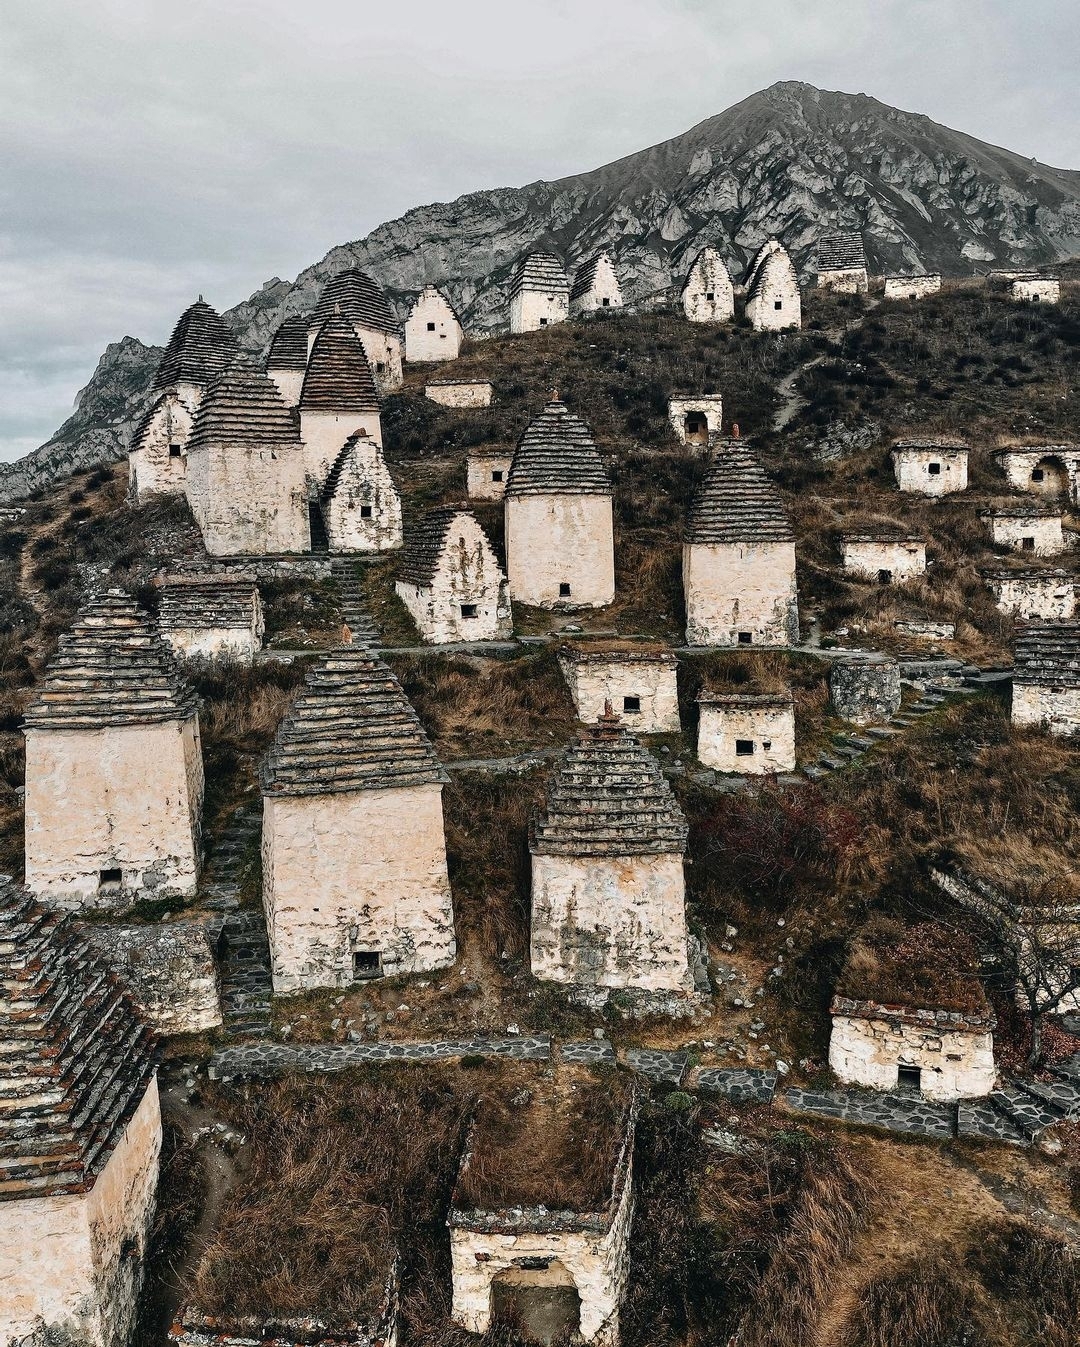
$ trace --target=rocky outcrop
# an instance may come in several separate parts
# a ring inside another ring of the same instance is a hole
[[[871,271],[969,273],[974,270],[1047,264],[1080,252],[1080,173],[1055,169],[860,95],[829,92],[787,81],[755,95],[673,139],[595,170],[557,181],[471,193],[454,201],[420,207],[375,229],[364,239],[335,248],[291,283],[275,278],[224,316],[244,348],[262,354],[283,318],[313,310],[325,279],[352,266],[369,271],[387,290],[401,318],[407,297],[429,283],[444,290],[469,331],[497,331],[508,323],[508,280],[522,252],[539,248],[559,254],[571,268],[604,249],[613,257],[628,305],[673,299],[694,256],[712,244],[739,275],[767,237],[780,238],[802,271],[811,267],[817,238],[836,229],[863,233]],[[121,456],[144,401],[158,353],[128,338],[108,348],[73,415],[47,444],[19,463],[0,466],[0,499],[12,499],[83,464]]]

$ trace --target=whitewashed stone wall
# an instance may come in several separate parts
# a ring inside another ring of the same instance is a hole
[[[1060,300],[1060,282],[1056,280],[1031,278],[1014,280],[1010,284],[1010,298],[1016,302],[1028,302],[1050,304],[1058,304]]]
[[[204,446],[189,454],[185,491],[194,517],[202,533],[204,544],[211,555],[256,555],[310,551],[305,460],[301,445],[230,444]]]
[[[529,332],[566,321],[569,315],[569,301],[568,292],[548,293],[533,291],[522,291],[512,296],[510,308],[510,331],[514,334]]]
[[[1061,516],[1009,514],[986,514],[984,518],[989,526],[993,543],[1040,556],[1058,555],[1066,549],[1066,541],[1063,533]]]
[[[601,310],[621,308],[623,304],[622,294],[614,267],[609,257],[605,255],[598,258],[595,272],[591,285],[584,293],[571,300],[571,313],[576,316]]]
[[[856,574],[876,581],[881,578],[880,572],[888,571],[891,583],[900,583],[914,576],[923,574],[926,569],[926,542],[916,540],[896,541],[857,539],[843,539],[842,550],[844,568]]]
[[[605,703],[609,700],[615,713],[621,716],[632,734],[678,733],[680,729],[676,662],[671,657],[650,659],[644,656],[612,654],[606,659],[591,655],[585,658],[576,658],[570,653],[560,653],[559,662],[580,721],[591,725],[604,713]],[[636,710],[626,704],[628,699],[638,704]]]
[[[437,288],[429,285],[420,293],[410,311],[405,324],[405,355],[408,362],[440,362],[458,358],[463,336],[462,328],[452,307]]]
[[[479,408],[491,405],[493,398],[493,386],[490,382],[481,381],[445,382],[430,383],[425,386],[425,397],[443,406],[457,408]]]
[[[612,602],[615,589],[612,505],[611,496],[570,494],[512,496],[505,499],[505,542],[511,598],[537,607],[600,607]],[[569,586],[569,594],[560,591],[563,585]]]
[[[711,248],[703,251],[691,270],[682,294],[683,307],[686,318],[693,322],[727,322],[734,316],[734,292],[728,268],[718,253]]]
[[[180,724],[113,726],[97,730],[26,729],[25,851],[26,886],[34,893],[60,906],[75,908],[118,905],[140,897],[191,896],[195,891],[199,866],[203,771],[197,715]],[[122,870],[120,890],[100,891],[101,871]]]
[[[323,515],[331,552],[339,553],[388,551],[400,548],[403,542],[401,498],[379,447],[374,441],[358,440],[353,445],[330,497],[323,500]]]
[[[540,980],[608,987],[630,987],[651,990],[693,990],[688,964],[683,861],[681,855],[575,857],[545,854],[532,856],[531,943],[531,971]]]
[[[299,403],[306,371],[302,369],[284,369],[268,367],[266,373],[275,385],[282,399],[288,407],[296,407]]]
[[[722,433],[723,409],[722,394],[713,394],[690,398],[673,398],[669,401],[668,414],[669,424],[681,444],[696,443],[709,443]],[[705,419],[705,435],[690,432],[687,425],[687,417],[695,412]]]
[[[994,593],[997,606],[1002,612],[1024,619],[1072,619],[1077,613],[1076,584],[1073,576],[1065,572],[1054,571],[1040,575],[1024,573],[1008,576],[1004,574],[986,577],[988,584]]]
[[[778,248],[762,262],[761,283],[746,301],[746,316],[756,331],[776,331],[801,328],[801,294],[795,269],[786,252]]]
[[[889,300],[921,299],[940,290],[942,285],[942,278],[940,274],[926,274],[928,275],[905,277],[886,277],[884,284],[884,299]]]
[[[134,1001],[151,1024],[163,1034],[197,1033],[221,1026],[220,985],[215,954],[207,924],[199,920],[182,920],[165,923],[120,926],[89,924],[81,931],[127,987]]]
[[[170,389],[129,455],[129,498],[140,502],[153,494],[183,494],[187,465],[186,445],[189,439],[201,392],[188,404]]]
[[[348,439],[356,433],[382,447],[381,415],[377,412],[354,412],[340,413],[324,411],[302,411],[300,419],[300,434],[303,445],[304,461],[309,483],[318,491],[324,485],[330,470]]]
[[[893,449],[892,456],[895,478],[900,491],[938,497],[965,490],[968,482],[968,450],[943,447]]]
[[[1014,725],[1029,726],[1038,726],[1055,735],[1069,736],[1080,732],[1080,688],[1068,686],[1013,684],[1011,720]]]
[[[467,459],[467,493],[470,499],[489,500],[502,500],[504,495],[513,452],[508,452],[492,455],[470,454]]]
[[[512,621],[508,585],[491,546],[479,524],[471,514],[463,513],[452,524],[440,562],[431,585],[423,588],[404,580],[397,581],[395,588],[415,622],[424,641],[434,644],[502,639],[512,634]],[[467,608],[475,610],[470,617],[463,612]]]
[[[794,707],[790,699],[758,704],[749,699],[742,705],[725,702],[700,701],[697,752],[701,764],[716,771],[755,775],[763,775],[794,771],[796,762]]]
[[[683,581],[687,615],[687,643],[691,645],[734,646],[783,646],[799,642],[794,542],[768,542],[764,543],[688,544],[683,547]],[[750,641],[740,641],[741,633],[749,633]]]
[[[1071,445],[1049,448],[1003,450],[997,458],[1011,487],[1033,494],[1046,497],[1066,495],[1075,502],[1078,497],[1078,481],[1080,477],[1080,448]]]
[[[816,278],[817,288],[824,291],[847,294],[866,293],[868,289],[868,278],[865,268],[847,268],[843,269],[818,271]]]
[[[947,1102],[987,1095],[994,1087],[996,1076],[992,1031],[951,1028],[941,1024],[915,1025],[883,1012],[872,1018],[833,1014],[828,1065],[842,1083],[890,1091],[897,1090],[899,1065],[921,1068],[921,1095],[930,1101]]]
[[[243,629],[236,627],[195,627],[162,629],[162,635],[179,657],[187,659],[228,659],[244,664],[251,664],[256,653],[261,649],[264,626],[260,604],[257,617],[253,611],[251,627]]]
[[[301,797],[273,796],[265,797],[262,834],[263,898],[271,944],[274,988],[279,993],[352,984],[354,952],[380,953],[384,975],[426,972],[451,965],[456,955],[452,902],[447,870],[440,784],[433,784]]]
[[[84,1194],[0,1201],[0,1342],[6,1346],[45,1331],[40,1341],[86,1344],[90,1347],[125,1347],[133,1329],[149,1231],[155,1204],[161,1136],[157,1082],[152,1082],[92,1190]]]

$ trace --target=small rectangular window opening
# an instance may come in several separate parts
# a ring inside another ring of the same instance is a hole
[[[491,477],[492,482],[502,482],[504,478],[504,470],[497,469],[492,470]]]
[[[623,709],[625,713],[639,713],[641,709],[641,704],[639,696],[628,695],[623,697]]]
[[[433,322],[427,322],[427,331],[432,332],[436,331],[436,324]]]
[[[539,318],[539,327],[546,327],[548,322],[547,318]]]
[[[169,446],[169,456],[172,458],[179,458],[182,454],[182,446],[178,443],[171,443]]]
[[[898,1070],[898,1089],[914,1092],[921,1092],[921,1068],[912,1066],[899,1065]]]
[[[571,594],[571,585],[567,582],[560,582],[559,587],[559,593],[560,597],[569,597]]]
[[[752,632],[740,631],[737,638],[739,644],[744,645],[748,645],[752,643]]]
[[[706,292],[705,298],[708,302],[712,302],[714,299],[714,292]]]
[[[386,365],[385,362],[376,362],[375,367],[375,371],[378,373],[385,373],[386,369]]]
[[[928,464],[928,471],[929,475],[940,475],[941,471],[941,464],[938,462],[932,462]]]
[[[114,889],[120,888],[122,884],[122,870],[119,868],[110,868],[99,871],[99,890]]]
[[[353,976],[356,981],[381,976],[382,972],[381,955],[378,951],[353,951]]]
[[[878,581],[882,584],[887,584],[891,583],[892,577],[892,571],[885,569],[880,569],[878,572]]]
[[[478,617],[478,606],[475,604],[460,604],[461,612],[462,619],[474,619]]]
[[[604,297],[602,300],[602,307],[610,307],[610,301],[609,297]]]
[[[782,301],[777,299],[774,303],[774,309],[779,312],[782,308]]]
[[[735,750],[737,756],[746,756],[753,755],[754,751],[754,743],[752,740],[736,739]]]
[[[1044,480],[1044,470],[1040,468],[1034,468],[1031,473],[1031,481],[1036,482],[1040,482]]]
[[[771,741],[762,741],[762,747],[763,751],[767,752],[771,750],[772,745]]]
[[[361,505],[360,510],[360,517],[364,519],[368,519],[372,517],[372,505]]]
[[[1029,551],[1033,551],[1035,547],[1035,538],[1032,536],[1026,536],[1021,539],[1021,544],[1022,550]]]

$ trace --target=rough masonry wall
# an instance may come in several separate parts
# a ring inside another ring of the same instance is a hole
[[[928,1099],[943,1102],[986,1095],[993,1089],[996,1077],[992,1032],[962,1031],[918,1026],[894,1019],[872,1019],[833,1015],[828,1064],[841,1082],[883,1090],[897,1089],[899,1065],[921,1067],[921,1094]]]
[[[1060,302],[1060,283],[1056,280],[1038,279],[1014,280],[1010,286],[1010,298],[1016,302],[1034,302],[1056,304]]]
[[[1065,493],[1075,503],[1078,498],[1078,483],[1080,479],[1080,449],[1055,452],[1042,450],[1030,452],[1004,451],[998,459],[1009,485],[1030,494],[1047,497],[1055,497]],[[1034,479],[1033,474],[1037,471],[1042,473],[1041,479]]]
[[[403,381],[403,343],[399,336],[355,325],[355,329],[363,347],[379,393],[384,394],[398,389]]]
[[[152,493],[169,494],[183,494],[187,465],[186,449],[198,403],[186,404],[174,393],[170,392],[152,417],[137,445],[129,455],[129,495],[134,500],[143,501]],[[181,451],[178,457],[171,453],[171,446],[179,446]]]
[[[746,316],[755,330],[776,331],[801,328],[801,294],[796,276],[788,264],[768,258],[761,264],[766,269],[762,275],[762,282],[756,293],[747,300]]]
[[[712,394],[699,397],[673,398],[669,400],[668,415],[669,423],[680,443],[684,445],[691,442],[686,424],[687,413],[699,413],[705,418],[707,443],[711,441],[721,434],[723,418],[723,400],[721,394]]]
[[[847,294],[866,293],[868,289],[868,278],[865,269],[848,268],[839,270],[825,270],[817,273],[817,288],[821,290]]]
[[[692,979],[688,969],[683,860],[681,855],[582,858],[545,854],[532,856],[531,941],[531,971],[538,979],[594,986],[642,988],[648,990],[693,990]]]
[[[261,649],[263,626],[261,619],[257,624],[253,614],[252,624],[248,629],[195,627],[163,629],[161,634],[180,657],[187,659],[231,659],[246,664],[252,663],[254,654]]]
[[[353,980],[353,951],[380,952],[384,974],[415,973],[450,966],[456,953],[451,896],[447,872],[440,784],[303,797],[271,796],[264,798],[263,839],[263,893],[272,950],[274,989],[279,993],[349,985]]]
[[[586,292],[570,300],[571,311],[575,316],[600,310],[621,308],[623,304],[622,294],[614,268],[609,259],[600,257],[592,282]]]
[[[1019,575],[1012,577],[992,577],[987,581],[994,592],[997,606],[1001,611],[1021,618],[1070,619],[1077,615],[1076,582],[1070,573],[1053,573],[1045,576]]]
[[[759,775],[793,771],[796,763],[794,710],[792,706],[723,706],[700,703],[697,756],[703,765],[717,771]],[[754,745],[751,753],[738,753],[739,741]]]
[[[612,507],[610,495],[516,495],[505,499],[505,542],[511,598],[540,608],[560,605],[597,607],[612,603],[615,588]],[[570,584],[570,595],[559,595],[562,583]]]
[[[856,574],[877,581],[882,570],[890,572],[892,583],[900,583],[911,577],[923,574],[926,569],[926,548],[923,542],[872,541],[843,541],[843,561],[845,568]]]
[[[397,580],[395,588],[415,622],[424,641],[436,644],[464,641],[493,640],[508,637],[513,631],[508,585],[491,547],[476,520],[469,515],[462,515],[454,523],[431,586],[422,588],[407,581]],[[475,608],[475,615],[468,617],[462,614],[463,605]]]
[[[511,300],[510,333],[525,333],[566,321],[569,313],[569,302],[568,293],[554,294],[525,290],[514,295]]]
[[[470,499],[491,500],[502,500],[505,493],[507,480],[513,453],[508,452],[502,455],[488,456],[470,455],[467,459],[467,494]]]
[[[26,885],[32,892],[62,906],[74,908],[118,905],[140,897],[193,896],[199,867],[203,774],[197,715],[184,722],[71,731],[27,728],[25,789]],[[99,893],[100,872],[117,869],[124,873],[120,891],[107,896]]]
[[[921,299],[940,290],[943,281],[940,274],[929,275],[908,277],[886,277],[884,284],[884,299],[889,300]]]
[[[692,270],[683,291],[682,299],[685,317],[691,322],[728,322],[734,315],[734,291],[728,270],[722,259],[717,255],[700,258]]]
[[[309,484],[320,490],[345,443],[353,434],[359,434],[381,446],[382,442],[380,414],[376,411],[331,412],[327,411],[302,411],[300,418],[300,435],[303,442],[303,456]]]
[[[82,932],[126,986],[147,1020],[163,1034],[197,1033],[222,1025],[219,976],[211,936],[205,922],[196,919],[138,925],[86,925]]]
[[[323,514],[331,552],[339,553],[388,551],[400,548],[403,542],[402,510],[400,495],[380,450],[373,442],[360,440],[352,446],[329,498],[323,501]]]
[[[579,662],[561,655],[559,661],[580,721],[591,725],[604,713],[605,702],[610,701],[614,712],[622,717],[628,729],[634,734],[678,733],[680,729],[676,664],[672,661],[642,659],[601,661],[592,659]],[[624,705],[626,697],[637,698],[640,710],[635,711]]]
[[[477,381],[458,383],[430,383],[425,386],[425,394],[426,398],[440,405],[457,408],[476,408],[490,406],[493,398],[493,387],[490,382]]]
[[[1055,690],[1052,685],[1035,686],[1013,683],[1011,719],[1013,724],[1038,726],[1056,735],[1072,735],[1080,732],[1080,687],[1066,687]]]
[[[991,516],[989,520],[993,544],[1021,551],[1026,551],[1038,556],[1048,556],[1057,555],[1067,549],[1062,529],[1061,516]]]
[[[449,303],[436,291],[423,291],[408,316],[405,326],[405,355],[408,362],[438,362],[456,359],[460,352],[462,329]]]
[[[924,450],[908,450],[893,455],[894,474],[899,489],[903,492],[918,493],[935,498],[967,489],[968,470],[967,454],[953,451],[928,449]],[[933,464],[940,464],[940,472],[933,474],[930,470]]]
[[[302,369],[280,369],[268,368],[266,372],[275,385],[282,399],[288,407],[296,407],[299,403],[306,371]]]
[[[799,635],[794,542],[746,543],[725,544],[685,544],[683,550],[683,582],[687,613],[687,644],[696,645],[738,646],[740,632],[750,632],[752,646],[781,646],[798,643]]]
[[[189,457],[185,489],[192,512],[202,532],[204,543],[210,555],[261,555],[310,551],[310,542],[304,455],[299,445],[233,444],[218,444],[196,450]]]

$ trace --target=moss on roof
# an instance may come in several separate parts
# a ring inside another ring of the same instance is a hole
[[[989,1007],[979,975],[978,956],[968,935],[932,921],[911,926],[883,915],[875,915],[862,927],[849,946],[847,959],[836,988],[838,996],[911,1009],[945,1010],[973,1014],[989,1014]]]

